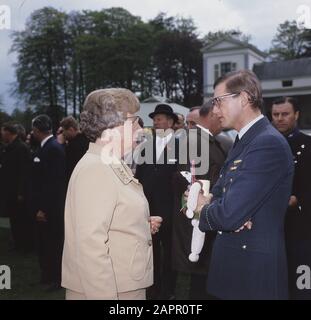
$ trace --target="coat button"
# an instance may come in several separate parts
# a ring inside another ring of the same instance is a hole
[[[226,188],[224,186],[223,191],[224,194],[226,192]]]
[[[218,234],[221,235],[222,235],[222,231],[218,231]]]
[[[231,177],[230,180],[231,184],[233,181],[233,179]]]
[[[245,250],[247,247],[248,246],[244,245],[241,247]]]
[[[149,240],[148,243],[149,246],[152,246],[152,240]]]

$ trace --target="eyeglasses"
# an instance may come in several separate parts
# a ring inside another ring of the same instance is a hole
[[[140,116],[129,116],[131,117],[127,117],[126,120],[127,121],[129,121],[133,124],[138,121],[139,117]]]
[[[211,102],[214,108],[215,106],[219,107],[222,100],[223,99],[236,96],[240,94],[240,92],[236,93],[227,93],[223,95],[216,97],[211,100]]]
[[[191,127],[196,126],[196,122],[192,121],[186,121],[186,123],[188,127],[191,126]]]

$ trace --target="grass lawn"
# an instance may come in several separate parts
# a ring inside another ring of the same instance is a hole
[[[6,265],[10,267],[11,271],[11,290],[0,290],[0,300],[64,300],[64,290],[49,292],[44,291],[47,288],[39,284],[37,284],[40,278],[40,271],[36,255],[32,253],[25,254],[12,251],[9,250],[10,231],[7,227],[7,223],[4,219],[0,219],[0,265]]]
[[[45,287],[36,283],[38,283],[40,276],[39,266],[36,255],[32,253],[24,254],[9,250],[10,229],[8,229],[9,225],[7,219],[0,218],[0,265],[6,265],[10,267],[11,271],[11,290],[0,290],[0,300],[64,300],[64,290],[61,290],[49,293],[45,291]],[[177,282],[176,299],[187,299],[187,289],[189,286],[189,277],[185,275],[180,275]]]

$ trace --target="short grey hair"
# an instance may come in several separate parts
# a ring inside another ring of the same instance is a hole
[[[126,113],[134,113],[139,110],[140,106],[138,98],[130,90],[118,88],[112,88],[108,89],[101,89],[91,92],[86,98],[83,107],[83,111],[80,116],[80,124],[81,130],[91,142],[95,142],[97,138],[101,137],[104,130],[113,128],[123,124],[126,118]]]
[[[205,117],[210,114],[210,113],[213,109],[212,99],[209,100],[204,103],[200,109],[200,115],[201,117]]]

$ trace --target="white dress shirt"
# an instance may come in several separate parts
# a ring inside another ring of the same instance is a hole
[[[161,137],[157,135],[156,138],[156,152],[157,162],[160,158],[160,157],[164,150],[167,144],[168,144],[172,137],[172,133],[171,133],[166,136],[162,137]]]
[[[209,131],[209,129],[208,128],[204,128],[203,126],[197,124],[196,126],[205,132],[212,136],[214,135]]]
[[[41,148],[43,148],[43,147],[48,140],[54,136],[52,134],[47,137],[42,141],[41,142]]]
[[[264,118],[264,115],[260,114],[262,115],[260,115],[250,122],[240,130],[238,134],[239,138],[240,141],[241,139],[246,132],[257,122],[263,118]]]

